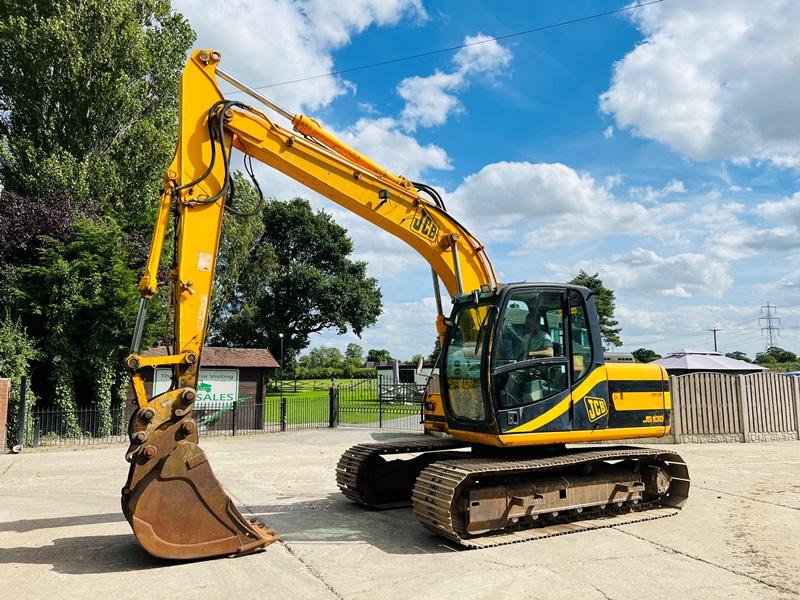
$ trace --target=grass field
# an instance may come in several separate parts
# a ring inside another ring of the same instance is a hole
[[[309,397],[321,397],[328,398],[331,380],[296,380],[287,380],[283,382],[283,396],[287,398],[298,397],[308,398]],[[342,393],[346,395],[347,389],[354,386],[366,390],[368,385],[363,382],[374,380],[354,379],[337,379],[336,383]],[[279,391],[270,391],[265,394],[265,398],[279,398],[281,395]],[[377,400],[377,388],[375,385],[375,394],[373,400]],[[277,381],[275,385],[280,385]],[[371,385],[368,389],[372,389]]]
[[[319,423],[327,422],[329,418],[329,397],[298,397],[292,398],[287,395],[287,425]],[[377,423],[380,418],[380,408],[377,402],[359,402],[340,402],[339,409],[339,423],[343,425],[354,424]],[[419,405],[383,403],[383,421],[394,421],[420,415]],[[265,422],[269,424],[278,424],[280,420],[280,398],[266,398],[265,403]]]

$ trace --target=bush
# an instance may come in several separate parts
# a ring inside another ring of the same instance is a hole
[[[346,366],[342,368],[324,367],[318,367],[310,368],[297,365],[294,370],[294,377],[298,379],[304,379],[361,378],[376,378],[376,369],[356,368]]]
[[[19,320],[12,319],[8,311],[0,322],[0,376],[12,379],[9,401],[8,428],[13,432],[17,431],[17,421],[20,385],[22,376],[30,374],[30,362],[39,358],[39,353],[35,346],[34,340],[29,336]],[[35,403],[36,399],[30,390],[30,385],[26,397],[26,404],[29,410]],[[30,422],[26,424],[26,430],[32,427]],[[19,439],[16,443],[22,443]]]

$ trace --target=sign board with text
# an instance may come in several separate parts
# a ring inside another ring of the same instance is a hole
[[[239,379],[239,369],[209,369],[201,368],[198,382],[196,406],[201,408],[204,403],[217,405],[222,404],[229,404],[238,401]],[[153,392],[154,396],[167,391],[170,387],[172,373],[171,369],[160,368],[155,370]]]

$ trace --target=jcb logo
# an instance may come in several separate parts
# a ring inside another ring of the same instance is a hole
[[[411,224],[412,229],[430,240],[434,240],[438,232],[438,226],[431,216],[424,208],[420,208],[417,213]]]
[[[605,400],[601,398],[589,397],[588,396],[584,398],[589,419],[592,422],[596,421],[608,414],[608,408]]]

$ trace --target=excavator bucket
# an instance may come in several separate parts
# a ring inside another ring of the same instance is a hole
[[[122,509],[141,545],[152,555],[168,559],[197,559],[223,555],[234,556],[251,553],[277,540],[272,531],[257,521],[249,521],[239,512],[214,475],[205,454],[198,445],[197,426],[191,418],[191,409],[186,407],[186,395],[177,390],[155,398],[144,408],[137,411],[131,418],[129,429],[131,444],[126,457],[131,463],[128,479],[122,490]]]

